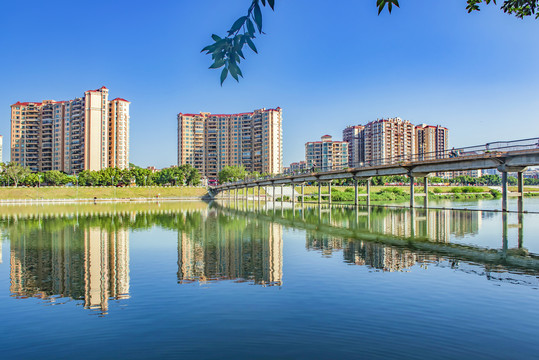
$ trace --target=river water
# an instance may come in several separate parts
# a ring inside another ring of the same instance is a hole
[[[488,359],[537,358],[539,351],[539,215],[463,210],[431,210],[398,208],[298,207],[245,203],[164,202],[146,204],[84,205],[0,207],[1,254],[0,273],[0,311],[2,315],[0,345],[3,358],[137,358],[160,357],[217,359],[228,358],[294,359],[377,358],[483,358]],[[528,206],[537,206],[537,200],[527,199]]]

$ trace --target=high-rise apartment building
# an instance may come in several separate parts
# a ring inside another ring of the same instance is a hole
[[[397,118],[380,119],[368,123],[364,126],[349,126],[343,130],[343,140],[349,143],[349,161],[350,167],[360,167],[366,165],[378,165],[394,163],[399,161],[426,160],[444,157],[444,152],[448,147],[449,130],[441,126],[433,126],[424,124],[416,126],[405,120]]]
[[[246,113],[230,114],[212,114],[208,113],[192,114],[178,114],[178,165],[191,164],[204,176],[210,179],[216,179],[220,170],[226,166],[238,166],[242,165],[249,171],[274,174],[282,172],[282,108],[272,109],[261,109]]]
[[[365,127],[361,125],[354,126],[350,126],[346,127],[343,131],[343,141],[347,141],[348,145],[349,156],[348,161],[349,167],[359,167],[364,161],[365,148],[364,147],[365,144],[364,137],[365,132],[364,131]]]
[[[448,148],[448,134],[449,132],[447,128],[440,126],[435,126],[422,124],[415,127],[416,150],[418,157],[414,160],[428,160],[444,158],[445,152]]]
[[[129,101],[119,98],[109,101],[107,87],[101,87],[100,89],[86,91],[82,97],[66,101],[43,100],[42,102],[17,102],[11,106],[11,161],[28,167],[33,171],[41,171],[58,170],[67,173],[79,172],[83,170],[100,170],[107,167],[129,168]]]
[[[396,117],[397,118],[380,119],[370,122],[365,125],[364,144],[365,153],[364,158],[365,163],[372,165],[378,165],[396,162],[416,152],[415,145],[415,126],[406,120]]]
[[[305,153],[306,165],[308,169],[314,168],[318,171],[324,171],[339,170],[348,167],[348,160],[349,156],[348,151],[348,143],[344,141],[332,141],[332,137],[329,135],[325,135],[321,137],[321,141],[311,142],[307,142],[305,145]]]

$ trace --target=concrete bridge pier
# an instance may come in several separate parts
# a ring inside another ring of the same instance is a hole
[[[508,204],[507,206],[508,200],[508,176],[506,171],[502,172],[502,211],[506,212],[508,209]]]
[[[428,197],[429,187],[429,183],[428,176],[425,176],[424,179],[424,191],[425,195],[424,202],[424,208],[427,209],[428,209],[429,203]]]
[[[260,208],[261,194],[261,187],[259,184],[257,187],[257,194],[258,208]]]
[[[415,203],[414,202],[415,193],[414,192],[414,177],[413,175],[409,175],[410,183],[410,208],[414,208]]]
[[[526,167],[522,167],[508,166],[506,164],[502,164],[496,169],[502,173],[502,211],[504,212],[508,211],[508,173],[513,172],[517,172],[518,186],[518,211],[521,212],[523,211],[523,198],[524,194],[523,183],[523,173],[526,169]]]
[[[354,200],[354,205],[357,209],[358,205],[358,180],[356,177],[354,180],[354,195],[355,193]]]
[[[523,208],[524,186],[523,172],[521,171],[517,173],[518,189],[518,194],[519,192],[518,199],[518,212],[522,214]]]
[[[275,184],[276,183],[272,182],[272,195],[273,207],[275,210],[275,203],[276,199],[275,192]]]
[[[332,181],[330,181],[332,180],[328,181],[328,194],[329,192],[328,204],[331,205],[332,199],[331,201],[332,185]]]
[[[321,202],[321,183],[318,179],[318,203],[320,206]]]
[[[366,203],[367,207],[370,207],[371,203],[371,178],[368,178],[367,181],[367,186],[366,184],[367,192],[367,196]]]
[[[301,203],[303,209],[304,201],[304,183],[301,183]]]
[[[293,182],[291,186],[292,188],[292,199],[291,197],[292,205],[293,210],[295,206],[296,195],[295,197],[295,185]]]
[[[280,194],[281,202],[281,207],[283,206],[284,200],[284,184],[281,184],[281,196]]]

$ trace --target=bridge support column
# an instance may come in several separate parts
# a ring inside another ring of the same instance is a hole
[[[276,184],[272,183],[272,192],[273,208],[275,209],[276,194],[275,193],[275,185]]]
[[[318,203],[320,206],[321,202],[321,183],[322,182],[318,181]]]
[[[281,184],[281,205],[283,205],[284,199],[284,184]]]
[[[257,194],[258,208],[260,208],[261,193],[260,190],[261,192],[261,187],[259,184],[257,187]]]
[[[304,202],[304,183],[302,183],[301,186],[301,204],[303,208]]]
[[[410,207],[413,208],[414,206],[414,195],[415,197],[414,188],[414,178],[413,176],[409,176],[410,182]]]
[[[524,185],[523,172],[518,172],[517,178],[518,182],[518,193],[519,191],[518,200],[518,211],[520,214],[523,210],[524,187]]]
[[[238,201],[238,189],[236,186],[235,191],[235,203],[239,202]]]
[[[292,190],[292,194],[291,198],[292,202],[292,206],[294,209],[295,203],[295,185],[293,182],[291,186]]]
[[[508,195],[508,180],[507,171],[503,171],[502,174],[502,211],[505,212],[507,211]]]
[[[428,201],[429,183],[428,178],[426,175],[424,178],[424,191],[425,195],[424,202],[424,208],[426,209],[428,208],[428,204],[429,200]]]
[[[247,209],[248,199],[248,193],[249,189],[246,184],[245,189],[245,206]]]
[[[358,207],[358,179],[354,179],[354,195],[355,193],[354,199],[354,203],[355,207]]]
[[[328,200],[328,204],[331,205],[332,199],[331,200],[332,186],[332,182],[331,179],[328,183],[328,191],[329,195]]]
[[[366,203],[367,207],[370,207],[371,193],[371,178],[368,178],[367,181],[367,196]]]

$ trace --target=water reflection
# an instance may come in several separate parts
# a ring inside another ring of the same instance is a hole
[[[462,272],[483,276],[489,280],[536,286],[539,273],[539,256],[526,250],[524,238],[524,216],[513,217],[489,212],[444,210],[325,207],[273,208],[228,204],[223,205],[198,203],[182,204],[173,203],[130,206],[44,207],[35,213],[26,208],[2,213],[0,223],[3,237],[9,240],[10,292],[14,298],[37,298],[56,304],[77,300],[86,308],[105,315],[110,309],[111,301],[123,302],[130,297],[130,270],[129,237],[132,231],[149,231],[156,226],[177,233],[177,282],[181,285],[195,283],[205,284],[225,280],[268,286],[283,286],[283,228],[304,230],[306,250],[320,253],[323,257],[341,256],[344,264],[364,266],[381,271],[415,271],[419,268],[446,267]],[[500,218],[500,226],[495,233],[500,239],[494,247],[475,242],[463,243],[458,240],[478,237],[484,222]],[[508,235],[514,227],[518,233],[516,247],[510,247],[513,239]]]
[[[410,271],[416,264],[425,269],[432,265],[454,269],[483,276],[490,280],[505,281],[536,286],[539,273],[539,255],[530,254],[523,244],[523,215],[518,215],[518,223],[511,225],[506,214],[497,214],[492,212],[453,210],[432,210],[395,208],[391,209],[378,207],[366,208],[326,207],[322,206],[298,207],[276,210],[270,206],[236,207],[226,204],[220,208],[223,212],[266,220],[286,226],[306,230],[306,250],[320,252],[323,257],[330,257],[342,253],[344,263],[367,266],[384,271]],[[501,218],[499,242],[495,248],[487,247],[472,243],[451,242],[460,239],[472,239],[480,232],[483,222],[496,216]],[[508,228],[518,228],[518,240],[516,248],[509,248]],[[509,272],[511,276],[503,276],[504,272]]]
[[[120,300],[129,298],[129,232],[125,229],[115,229],[92,224],[80,219],[63,220],[49,219],[31,219],[21,222],[16,222],[7,227],[7,235],[10,240],[10,291],[13,296],[19,298],[33,297],[47,300],[53,303],[61,303],[63,298],[83,300],[84,308],[96,310],[102,314],[107,313],[109,300]]]
[[[203,282],[221,280],[251,281],[255,284],[269,286],[282,284],[282,226],[278,224],[264,221],[248,221],[245,217],[235,216],[225,216],[214,210],[188,214],[188,219],[186,229],[178,233],[178,282],[183,283],[196,281]]]

